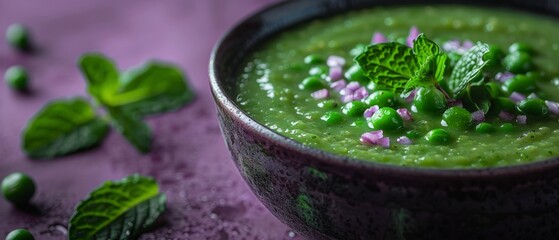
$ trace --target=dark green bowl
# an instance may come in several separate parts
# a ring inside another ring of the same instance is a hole
[[[461,4],[505,7],[555,16],[559,16],[559,2],[548,0],[481,0],[431,1],[391,0],[297,0],[283,2],[269,7],[242,21],[224,36],[213,51],[210,64],[211,85],[224,137],[239,170],[254,192],[272,213],[303,236],[312,239],[550,239],[559,239],[559,158],[523,165],[488,169],[452,170],[442,170],[407,168],[373,163],[336,155],[308,147],[276,133],[252,119],[238,107],[234,100],[234,90],[240,68],[239,64],[258,44],[277,33],[301,22],[355,9],[385,5],[454,3]]]

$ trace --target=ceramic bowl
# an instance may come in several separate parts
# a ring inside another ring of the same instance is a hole
[[[392,0],[296,0],[278,3],[260,11],[239,23],[224,36],[214,49],[210,65],[211,86],[217,107],[220,124],[226,143],[241,174],[257,196],[271,212],[301,235],[309,239],[533,239],[559,239],[559,158],[523,165],[488,169],[444,170],[409,168],[372,163],[336,155],[308,147],[276,133],[250,118],[235,102],[234,90],[242,61],[259,43],[292,26],[305,21],[355,9],[385,5],[452,3],[475,5],[490,7],[497,5],[559,17],[559,2],[547,0],[480,0],[430,1]]]

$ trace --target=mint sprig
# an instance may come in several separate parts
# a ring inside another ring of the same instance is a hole
[[[88,197],[79,204],[69,222],[69,227],[68,236],[69,240],[89,240],[96,239],[108,240],[133,239],[141,234],[143,230],[148,229],[164,211],[166,207],[166,194],[160,193],[158,183],[152,178],[139,175],[132,175],[118,181],[110,181],[106,182],[96,189],[92,191]]]
[[[477,80],[481,79],[483,68],[491,61],[483,57],[489,52],[489,47],[487,44],[478,42],[459,59],[448,80],[448,86],[454,98],[455,97],[459,97],[464,91],[468,86]]]
[[[140,67],[121,74],[110,59],[101,54],[93,53],[84,55],[78,60],[78,65],[87,83],[88,92],[105,111],[109,116],[105,118],[98,116],[95,110],[85,99],[73,100],[59,100],[48,104],[35,116],[29,120],[28,127],[24,130],[22,143],[23,149],[28,156],[36,158],[49,158],[67,154],[88,148],[102,141],[107,131],[107,123],[102,119],[108,119],[116,129],[120,133],[139,151],[144,153],[150,150],[152,135],[149,126],[141,120],[143,116],[156,114],[176,110],[193,100],[195,94],[186,83],[185,78],[180,69],[170,64],[158,62],[150,62]]]
[[[414,41],[413,49],[407,46],[396,42],[376,44],[367,46],[365,50],[354,59],[361,67],[368,78],[379,86],[393,91],[400,94],[404,94],[408,93],[415,88],[425,86],[438,85],[438,81],[442,80],[445,67],[446,56],[434,42],[428,39],[421,33]]]
[[[35,158],[50,158],[89,148],[97,144],[102,141],[106,134],[108,129],[107,123],[97,117],[93,109],[87,100],[80,98],[75,98],[71,99],[56,100],[49,103],[42,108],[28,123],[23,132],[23,138],[22,143],[24,152],[29,156]]]

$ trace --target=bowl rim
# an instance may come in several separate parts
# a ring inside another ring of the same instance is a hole
[[[372,172],[389,174],[404,175],[412,177],[445,180],[482,180],[499,179],[538,174],[546,172],[559,172],[559,156],[554,158],[519,164],[504,166],[484,168],[443,168],[409,167],[377,162],[340,155],[316,148],[307,146],[295,140],[276,132],[252,118],[227,95],[220,78],[216,63],[222,48],[232,35],[245,25],[272,11],[277,10],[299,0],[286,0],[270,4],[250,14],[237,22],[222,35],[212,49],[209,64],[210,87],[215,103],[229,115],[240,121],[248,129],[262,137],[270,140],[280,147],[291,150],[316,161],[320,164],[344,168],[361,172]],[[471,3],[460,1],[448,4],[462,5]],[[520,11],[530,12],[530,10],[516,9]],[[291,26],[287,26],[280,29],[284,30]]]

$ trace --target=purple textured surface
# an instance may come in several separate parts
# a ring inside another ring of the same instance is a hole
[[[23,171],[33,176],[39,189],[32,201],[39,212],[25,212],[16,209],[0,198],[0,240],[13,228],[27,228],[39,239],[65,239],[65,229],[75,206],[90,190],[106,180],[119,179],[134,172],[154,176],[168,195],[168,208],[153,231],[142,235],[141,239],[290,239],[297,238],[293,232],[269,213],[253,195],[237,171],[224,144],[218,125],[213,101],[209,89],[207,69],[211,48],[223,33],[244,16],[276,0],[132,0],[122,1],[100,0],[79,1],[71,0],[0,0],[0,28],[2,34],[9,24],[19,22],[26,24],[31,30],[39,51],[32,55],[18,54],[0,40],[0,72],[15,64],[21,64],[29,69],[31,76],[31,94],[24,95],[13,92],[4,84],[0,84],[0,179],[14,171]],[[85,94],[85,83],[76,67],[76,60],[83,52],[99,51],[113,58],[122,70],[150,59],[158,59],[176,63],[186,71],[198,95],[195,102],[179,111],[148,119],[155,133],[152,153],[141,155],[120,136],[112,131],[100,147],[81,153],[52,160],[37,161],[28,159],[20,149],[20,133],[27,120],[48,100]]]

